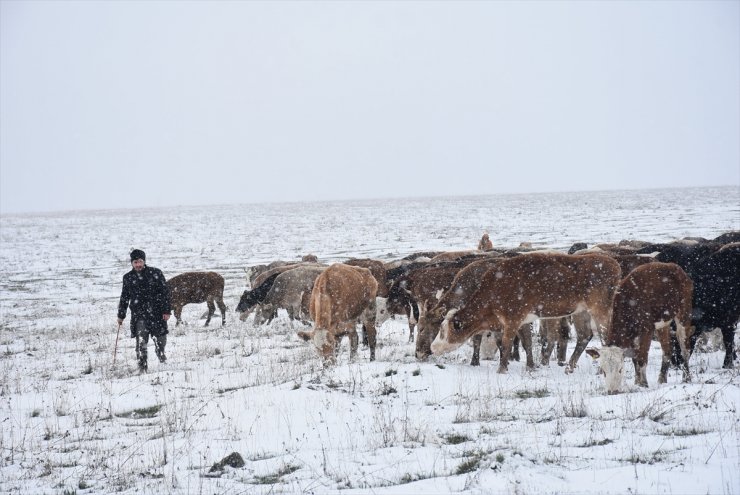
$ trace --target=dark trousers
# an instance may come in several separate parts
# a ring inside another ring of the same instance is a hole
[[[144,321],[138,321],[136,324],[136,350],[139,369],[147,370],[147,349],[150,333]],[[162,362],[166,362],[165,349],[167,339],[166,334],[159,336],[151,335],[155,346],[155,352],[161,363]]]

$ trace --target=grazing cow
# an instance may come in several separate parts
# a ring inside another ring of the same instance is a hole
[[[245,290],[242,295],[236,307],[236,312],[240,313],[240,320],[244,321],[255,307],[265,300],[275,280],[284,271],[277,271],[272,273],[257,286],[251,290]]]
[[[244,321],[258,304],[263,302],[270,290],[277,276],[282,273],[292,270],[298,267],[325,267],[325,265],[314,263],[293,263],[289,264],[279,265],[264,271],[253,279],[252,289],[244,291],[235,310],[240,313],[240,320]]]
[[[299,266],[293,269],[277,274],[269,290],[262,301],[258,305],[254,320],[254,325],[269,324],[277,315],[278,309],[282,308],[286,310],[291,320],[299,320],[306,323],[309,318],[309,310],[310,296],[316,279],[326,268],[319,266]]]
[[[735,329],[740,317],[740,243],[722,244],[711,241],[689,245],[683,243],[655,244],[646,247],[637,252],[656,253],[655,261],[676,263],[683,269],[694,283],[692,310],[692,323],[694,330],[690,344],[692,353],[699,335],[719,327],[722,333],[725,350],[723,368],[732,369],[735,357],[734,342]],[[674,343],[673,363],[680,365],[683,358],[676,343]]]
[[[530,253],[503,260],[484,274],[479,288],[456,307],[448,311],[431,346],[432,353],[439,354],[450,351],[458,347],[473,335],[487,328],[503,327],[503,348],[498,373],[507,373],[509,352],[513,338],[521,326],[538,318],[548,318],[564,316],[586,310],[590,313],[598,327],[606,329],[610,322],[612,298],[620,279],[620,268],[616,261],[605,255],[589,255],[577,256],[549,253]]]
[[[335,361],[339,342],[344,335],[348,335],[350,343],[350,359],[355,357],[358,344],[358,338],[355,326],[359,320],[366,329],[371,361],[375,360],[376,334],[375,320],[376,316],[376,307],[377,281],[368,269],[338,263],[332,265],[319,275],[315,282],[310,301],[310,315],[316,326],[309,332],[298,332],[298,336],[307,341],[312,341],[328,364]]]
[[[428,300],[430,307],[449,286],[459,270],[476,260],[471,256],[451,262],[425,263],[416,265],[395,278],[389,290],[388,301],[388,310],[396,315],[405,312],[409,317],[409,343],[414,341],[414,326],[419,316],[419,306]],[[415,316],[413,321],[411,315]]]
[[[419,332],[416,347],[416,358],[424,361],[431,353],[431,344],[438,332],[445,315],[450,308],[458,307],[461,302],[479,287],[480,280],[485,273],[505,258],[488,257],[473,261],[460,269],[455,275],[445,292],[430,305],[429,300],[425,300],[421,306],[418,326]],[[527,357],[527,367],[534,368],[531,340],[531,325],[524,325],[519,330],[512,344],[512,353],[517,354],[515,358],[518,362],[518,345],[520,337]],[[483,334],[488,330],[492,331],[498,348],[502,348],[501,328],[487,328],[472,337],[473,345],[473,353],[470,364],[477,367],[480,363],[480,350]],[[426,309],[431,305],[431,309]]]
[[[646,375],[649,348],[654,334],[657,334],[663,353],[658,383],[666,383],[668,369],[671,362],[671,338],[669,330],[674,323],[683,358],[683,378],[685,382],[690,381],[688,364],[691,327],[692,281],[677,264],[656,262],[640,266],[628,274],[620,283],[614,299],[612,323],[604,336],[604,346],[600,349],[587,349],[587,354],[599,359],[600,368],[605,375],[608,394],[619,392],[624,374],[624,357],[632,357],[635,369],[635,385],[648,387]]]
[[[215,311],[215,304],[218,304],[222,319],[222,325],[225,325],[226,317],[226,307],[223,300],[223,294],[225,283],[222,276],[214,272],[187,272],[170,278],[167,282],[171,295],[171,304],[176,320],[176,326],[180,324],[182,309],[187,304],[194,303],[198,304],[206,302],[208,307],[208,313],[205,326],[208,326]]]

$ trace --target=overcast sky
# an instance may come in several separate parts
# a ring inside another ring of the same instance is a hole
[[[409,2],[85,1],[0,1],[0,213],[209,204],[723,185],[740,185],[740,1]]]

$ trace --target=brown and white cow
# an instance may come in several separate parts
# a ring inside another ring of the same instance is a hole
[[[587,354],[599,359],[600,368],[605,373],[607,390],[610,394],[618,392],[624,376],[624,357],[632,357],[635,368],[635,384],[647,388],[646,370],[649,350],[653,336],[657,334],[663,353],[658,383],[666,383],[668,369],[671,363],[671,322],[675,325],[677,338],[683,357],[683,381],[690,381],[688,362],[690,352],[691,322],[693,282],[677,264],[654,262],[637,267],[621,281],[614,299],[612,322],[611,326],[604,336],[604,346],[600,349],[587,349]]]
[[[335,362],[338,345],[344,335],[348,335],[350,343],[350,359],[354,358],[357,352],[358,340],[356,325],[360,321],[366,329],[371,362],[375,359],[376,336],[376,297],[378,285],[371,272],[365,268],[336,263],[329,267],[319,275],[314,284],[310,302],[310,315],[315,324],[314,330],[298,332],[298,336],[307,341],[312,341],[327,363]]]
[[[451,309],[460,306],[464,300],[477,290],[481,279],[486,272],[496,264],[501,262],[502,258],[492,257],[474,261],[458,268],[450,274],[453,278],[445,282],[444,287],[445,291],[438,297],[421,302],[418,326],[418,337],[416,343],[416,358],[423,361],[432,354],[431,345],[438,332],[446,314]],[[480,348],[482,333],[489,331],[501,331],[500,327],[493,328],[485,325],[473,338],[473,354],[470,365],[477,366],[480,362]],[[527,358],[531,357],[531,346]],[[527,362],[533,367],[535,362]],[[501,339],[496,339],[498,344]]]
[[[503,260],[485,273],[481,280],[480,288],[468,297],[457,307],[449,309],[431,346],[432,353],[439,354],[453,350],[475,334],[490,328],[503,327],[502,341],[503,349],[498,372],[506,374],[512,340],[520,327],[537,319],[565,316],[587,310],[600,328],[607,329],[610,321],[612,299],[620,278],[620,268],[616,261],[605,255],[589,255],[577,256],[562,254],[534,252]]]

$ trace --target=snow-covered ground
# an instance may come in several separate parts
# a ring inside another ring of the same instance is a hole
[[[740,187],[663,190],[194,207],[0,216],[0,492],[23,493],[479,493],[740,494],[740,377],[737,370],[721,370],[723,351],[696,353],[690,362],[695,381],[683,385],[678,370],[672,370],[667,384],[657,385],[660,346],[651,350],[647,390],[634,387],[632,363],[627,363],[626,392],[610,397],[586,354],[572,376],[554,364],[528,372],[522,363],[512,362],[507,375],[496,374],[497,362],[483,361],[481,367],[469,367],[470,347],[422,363],[416,361],[404,318],[387,321],[379,330],[377,361],[370,363],[366,348],[350,363],[345,339],[337,366],[325,369],[315,349],[294,336],[300,325],[291,325],[284,314],[266,328],[240,321],[232,311],[246,285],[244,267],[279,259],[294,260],[310,252],[326,263],[360,256],[392,261],[415,251],[473,249],[485,229],[497,247],[514,247],[525,241],[562,250],[579,241],[591,243],[636,239],[663,242],[687,236],[711,237],[740,227]],[[227,326],[202,327],[205,305],[186,305],[183,315],[190,325],[170,328],[167,365],[157,363],[150,344],[150,373],[138,375],[126,319],[114,364],[117,301],[132,246],[146,250],[148,263],[161,269],[168,278],[188,270],[214,270],[226,277]],[[233,451],[243,456],[243,467],[211,468]]]

